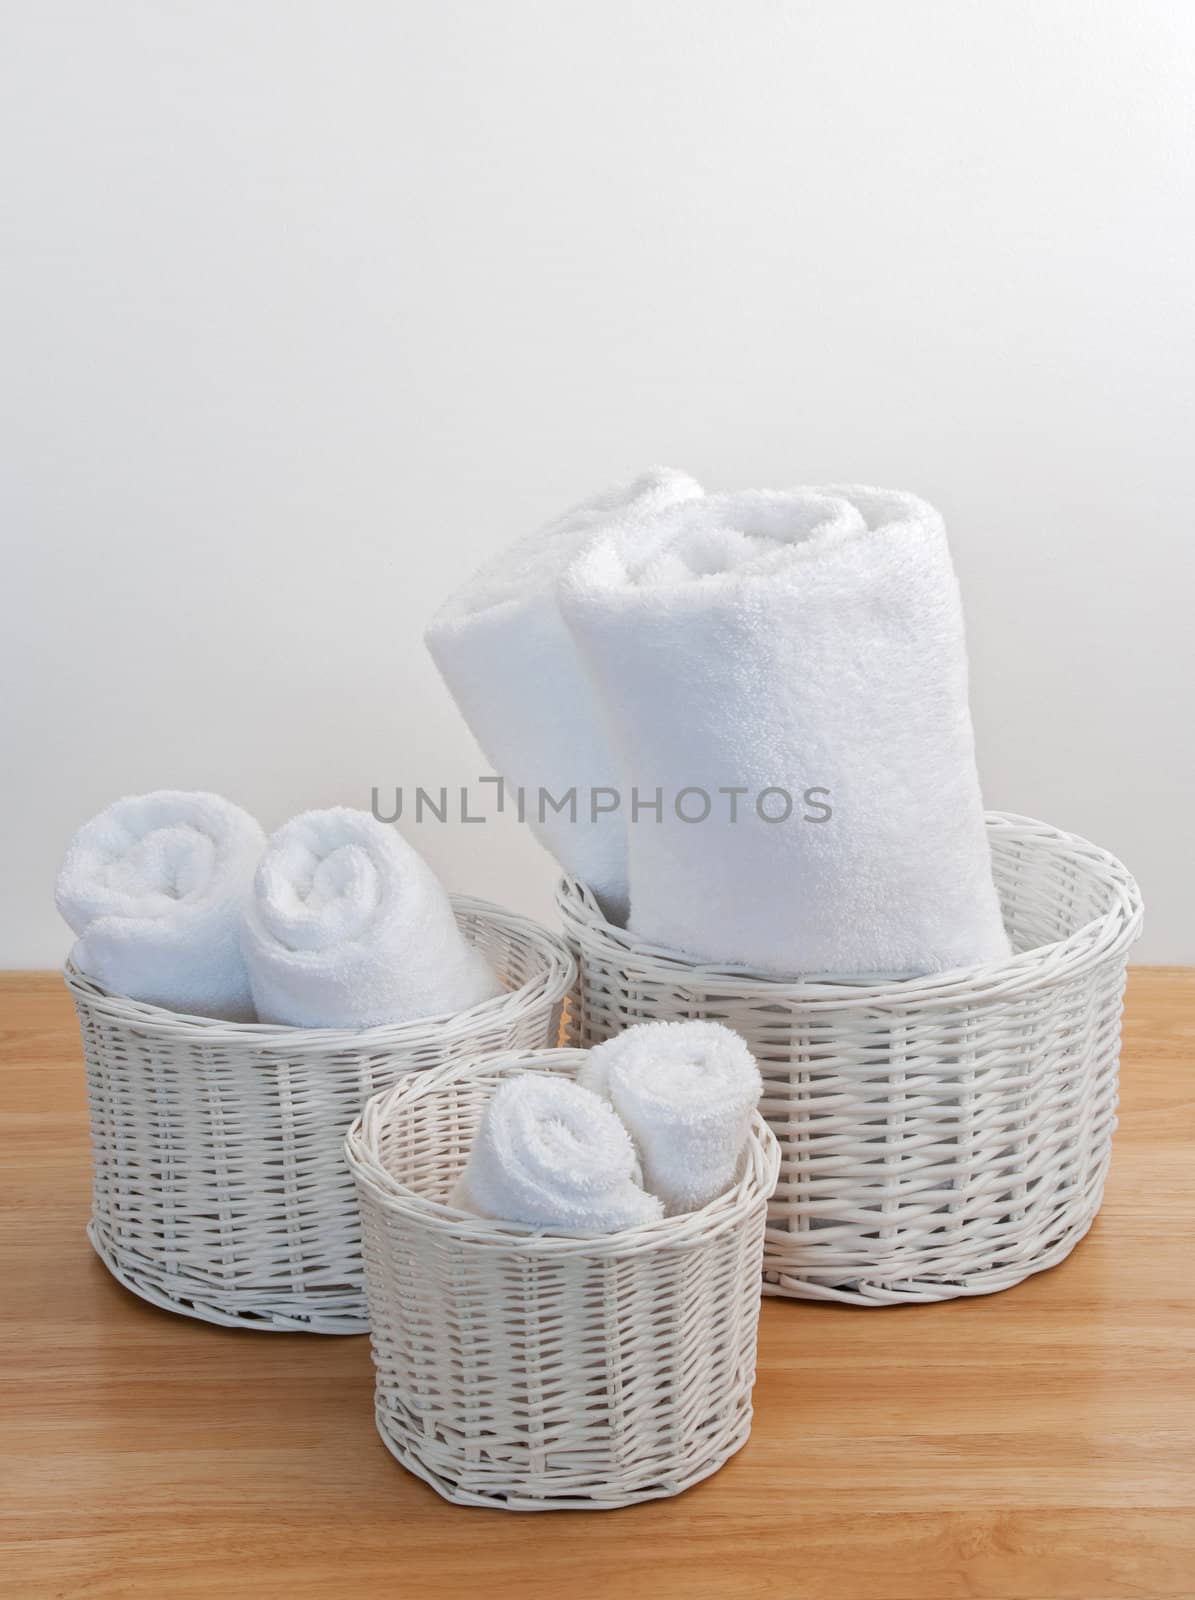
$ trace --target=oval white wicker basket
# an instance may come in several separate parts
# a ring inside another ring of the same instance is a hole
[[[780,1157],[776,1141],[757,1115],[736,1186],[700,1211],[608,1235],[551,1234],[469,1215],[446,1204],[487,1100],[506,1076],[532,1070],[574,1074],[582,1052],[552,1051],[455,1064],[411,1079],[369,1102],[345,1143],[360,1195],[376,1378],[376,1421],[384,1443],[401,1463],[454,1503],[519,1510],[606,1509],[676,1494],[717,1470],[746,1440],[750,1429],[764,1223]]]
[[[66,975],[79,1015],[87,1073],[94,1166],[93,1211],[88,1233],[96,1252],[120,1283],[159,1307],[225,1325],[352,1335],[367,1330],[359,1221],[354,1186],[343,1160],[343,1135],[368,1098],[405,1075],[461,1057],[556,1044],[575,967],[560,941],[531,921],[479,900],[453,899],[465,935],[485,952],[507,986],[506,994],[454,1015],[353,1032],[231,1023],[179,1014],[110,994],[70,968]]]
[[[567,939],[579,964],[578,988],[570,1009],[571,1043],[589,1047],[640,1021],[700,1017],[724,1020],[745,1038],[759,1060],[765,1088],[761,1107],[781,1145],[781,1173],[768,1218],[764,1292],[869,1305],[937,1300],[998,1291],[1062,1260],[1089,1228],[1101,1201],[1115,1119],[1120,1022],[1128,951],[1140,931],[1141,901],[1134,880],[1114,857],[1081,839],[1030,819],[992,812],[988,818],[994,873],[1015,955],[1004,962],[894,983],[788,982],[695,964],[607,925],[588,891],[566,879],[558,896]]]

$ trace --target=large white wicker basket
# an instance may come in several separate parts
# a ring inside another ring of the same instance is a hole
[[[988,818],[994,872],[1015,954],[1005,962],[895,983],[788,982],[703,966],[643,944],[605,922],[590,894],[566,879],[558,896],[568,941],[580,964],[569,1042],[588,1047],[640,1021],[700,1017],[724,1020],[746,1039],[759,1060],[765,1086],[761,1107],[781,1144],[781,1173],[768,1215],[764,1292],[869,1305],[936,1300],[998,1291],[1062,1260],[1087,1231],[1100,1205],[1115,1122],[1120,1019],[1128,950],[1139,932],[1142,906],[1134,880],[1112,856],[1081,839],[1029,819],[993,813]]]
[[[160,1307],[223,1325],[353,1335],[367,1330],[360,1231],[354,1188],[343,1159],[344,1132],[370,1096],[404,1076],[460,1057],[557,1044],[564,1001],[576,972],[561,942],[529,920],[473,899],[455,900],[461,928],[486,953],[507,986],[507,993],[456,1015],[353,1032],[236,1024],[178,1014],[107,993],[72,969],[66,972],[81,1024],[87,1074],[94,1164],[93,1216],[87,1232],[97,1253],[120,1283]]]
[[[531,1070],[573,1074],[583,1054],[554,1051],[457,1064],[403,1081],[393,1092],[371,1100],[345,1142],[361,1201],[373,1348],[377,1370],[376,1419],[383,1441],[401,1463],[455,1503],[521,1510],[616,1507],[675,1494],[714,1472],[745,1442],[750,1429],[764,1221],[780,1158],[776,1141],[757,1115],[736,1186],[700,1211],[606,1236],[555,1235],[471,1216],[446,1204],[484,1107],[503,1078]]]

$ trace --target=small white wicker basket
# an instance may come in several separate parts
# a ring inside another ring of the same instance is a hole
[[[412,1079],[370,1101],[345,1142],[361,1201],[376,1385],[376,1419],[383,1441],[401,1463],[455,1503],[519,1510],[606,1509],[676,1494],[717,1470],[746,1440],[750,1429],[765,1215],[780,1160],[776,1141],[757,1115],[736,1186],[700,1211],[605,1236],[553,1234],[471,1216],[446,1204],[487,1101],[505,1077],[531,1070],[575,1074],[582,1052],[553,1051],[456,1064]]]
[[[87,1232],[98,1255],[121,1284],[160,1307],[222,1325],[351,1335],[367,1331],[360,1230],[354,1187],[343,1160],[343,1134],[369,1097],[408,1074],[465,1056],[556,1045],[575,966],[560,941],[529,920],[476,900],[456,898],[455,909],[465,935],[483,950],[507,986],[507,993],[458,1014],[354,1032],[237,1024],[178,1014],[107,993],[71,968],[66,975],[79,1014],[87,1073],[94,1166],[93,1215]]]
[[[994,813],[988,817],[993,869],[1015,955],[1005,962],[895,983],[789,982],[695,964],[608,925],[587,890],[566,879],[558,897],[567,939],[580,965],[578,988],[570,1009],[571,1043],[589,1047],[638,1022],[698,1017],[724,1020],[744,1037],[759,1060],[764,1082],[762,1109],[782,1147],[780,1178],[768,1216],[764,1292],[869,1305],[938,1300],[998,1291],[1062,1260],[1090,1227],[1101,1202],[1115,1120],[1120,1023],[1128,951],[1140,930],[1141,902],[1135,882],[1117,860],[1083,840],[1030,819]]]

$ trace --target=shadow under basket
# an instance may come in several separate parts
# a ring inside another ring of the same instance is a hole
[[[101,1260],[125,1287],[162,1308],[218,1324],[269,1330],[356,1334],[368,1331],[360,1228],[354,1186],[343,1157],[344,1133],[369,1098],[406,1075],[460,1058],[555,1045],[575,968],[561,942],[532,921],[477,900],[455,897],[454,906],[463,932],[493,964],[508,992],[458,1014],[356,1031],[239,1024],[179,1014],[108,993],[72,968],[65,975],[79,1015],[86,1064],[94,1167],[93,1211],[87,1234]]]
[[[764,1223],[780,1155],[763,1118],[755,1116],[735,1185],[699,1211],[604,1235],[555,1234],[466,1214],[447,1203],[486,1105],[503,1080],[532,1071],[574,1076],[583,1055],[559,1050],[455,1064],[405,1081],[368,1104],[345,1143],[360,1195],[376,1378],[375,1413],[380,1436],[396,1459],[453,1503],[513,1510],[608,1509],[677,1494],[714,1472],[747,1441],[751,1423]]]
[[[586,888],[565,879],[557,899],[580,976],[570,1010],[570,1042],[587,1048],[638,1022],[698,1018],[721,1020],[741,1034],[758,1059],[765,1084],[761,1108],[781,1146],[780,1177],[769,1211],[764,1262],[764,1293],[869,1306],[932,1301],[1003,1290],[1061,1261],[1088,1231],[1101,1203],[1115,1122],[1121,1014],[1128,953],[1141,928],[1141,902],[1135,881],[1114,857],[1081,839],[1031,819],[991,812],[987,817],[994,875],[1014,953],[1007,961],[895,982],[786,981],[703,965],[642,943],[606,922]]]

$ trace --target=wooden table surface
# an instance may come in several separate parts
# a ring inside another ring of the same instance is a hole
[[[83,1234],[90,1200],[85,1099],[73,1010],[56,975],[0,975],[0,1302],[3,1306],[0,1462],[0,1592],[15,1597],[227,1597],[457,1596],[763,1600],[1110,1600],[1114,1597],[1195,1596],[1195,1081],[1195,971],[1148,969],[1133,974],[1127,1006],[1121,1118],[1105,1209],[1089,1237],[1062,1266],[993,1298],[881,1310],[769,1301],[763,1307],[754,1436],[722,1472],[678,1499],[607,1513],[515,1514],[451,1507],[394,1463],[373,1432],[368,1340],[226,1331],[158,1311],[119,1288],[93,1256]]]

